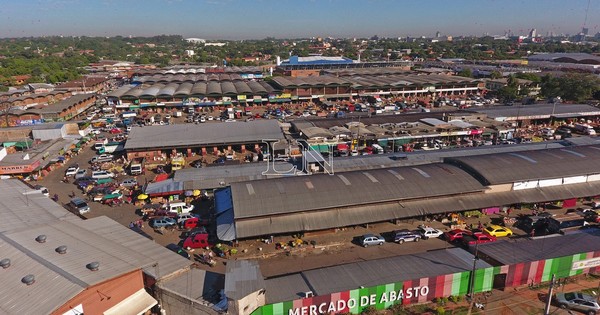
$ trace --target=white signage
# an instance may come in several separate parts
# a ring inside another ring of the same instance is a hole
[[[578,270],[591,268],[600,266],[600,257],[595,257],[597,258],[593,258],[585,260],[573,262],[572,266],[572,270]]]

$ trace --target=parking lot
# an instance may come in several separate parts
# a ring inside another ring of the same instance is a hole
[[[441,239],[430,239],[415,243],[409,242],[402,244],[393,243],[393,237],[390,232],[400,229],[415,229],[424,221],[412,220],[394,224],[387,222],[304,235],[301,244],[295,243],[297,239],[290,236],[275,236],[272,240],[247,240],[225,246],[226,258],[215,257],[219,262],[212,270],[224,271],[223,260],[228,259],[256,258],[261,260],[264,276],[271,276],[354,261],[368,260],[445,248],[454,246]],[[81,168],[89,167],[88,161],[95,155],[89,144],[79,154],[66,162],[65,166],[52,172],[39,183],[49,188],[50,195],[57,194],[61,204],[66,205],[72,196],[87,198],[73,183],[62,183],[64,172],[68,166],[78,163]],[[113,207],[97,202],[89,202],[91,211],[82,215],[87,218],[105,215],[126,226],[142,217],[137,212],[140,207],[133,204],[125,203]],[[139,231],[164,246],[179,242],[180,230],[154,230],[145,222]],[[365,249],[358,243],[358,237],[368,233],[383,234],[387,242],[381,246],[373,246]],[[207,212],[212,205],[211,200],[195,202],[195,212]],[[137,176],[138,182],[143,183],[147,180],[152,180],[155,174],[148,172],[144,175]],[[450,228],[438,222],[426,223],[445,231]],[[117,175],[117,182],[132,177],[127,175]],[[238,252],[229,256],[230,248],[235,248]],[[198,253],[203,250],[195,250],[192,254]]]
[[[274,236],[273,238],[244,240],[233,244],[223,244],[220,251],[224,257],[215,257],[218,263],[213,267],[203,266],[223,273],[225,259],[259,259],[262,266],[262,271],[266,277],[321,267],[351,262],[375,259],[452,247],[457,245],[437,237],[418,242],[394,243],[393,231],[403,229],[414,230],[420,225],[429,225],[444,232],[451,230],[449,224],[420,218],[393,223],[388,222],[310,233],[303,235]],[[40,183],[48,188],[51,195],[58,194],[59,203],[66,206],[73,196],[89,199],[73,182],[72,176],[67,184],[62,181],[66,169],[76,163],[82,168],[90,168],[89,162],[96,154],[91,140],[76,156],[65,162],[64,166],[48,174]],[[105,215],[126,226],[141,219],[139,211],[141,206],[128,203],[111,206],[98,202],[89,201],[91,211],[81,215],[87,218]],[[163,246],[179,243],[183,231],[176,229],[154,229],[146,222],[135,229]],[[506,213],[481,216],[481,218],[460,218],[466,226],[475,226],[501,222]],[[359,244],[359,237],[370,233],[383,235],[386,241],[383,245],[364,248]],[[116,182],[122,182],[127,179],[135,178],[141,184],[152,181],[157,174],[147,170],[146,174],[134,177],[121,173],[117,175]],[[198,198],[194,203],[194,212],[206,216],[212,207],[212,200],[202,200]],[[515,209],[510,216],[515,217],[521,214],[531,214],[531,209],[524,208],[519,210]],[[514,237],[528,237],[526,232],[513,228]],[[193,259],[205,251],[201,249],[189,251]],[[212,221],[207,229],[214,235],[215,225]]]

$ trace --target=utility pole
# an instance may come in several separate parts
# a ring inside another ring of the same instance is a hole
[[[475,302],[474,295],[474,282],[476,266],[478,258],[477,256],[478,254],[478,247],[479,243],[477,242],[476,242],[475,252],[474,254],[472,271],[471,272],[469,287],[469,292],[468,296],[469,296],[471,300],[469,306],[468,312],[467,315],[471,315],[472,314],[472,310]]]
[[[550,313],[550,307],[552,299],[554,283],[555,281],[555,274],[553,274],[552,277],[549,288],[548,295],[544,311],[544,315],[549,315]]]

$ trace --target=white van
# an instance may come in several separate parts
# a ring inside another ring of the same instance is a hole
[[[175,202],[171,203],[168,203],[162,206],[168,210],[166,211],[178,213],[180,214],[187,213],[191,212],[194,208],[194,206],[192,205],[188,205],[184,202]]]
[[[376,152],[373,153],[377,154],[383,154],[384,152],[384,148],[377,144],[373,144],[371,145],[373,149],[375,149]]]
[[[106,171],[96,171],[92,172],[92,177],[94,179],[102,179],[113,178],[114,176],[114,174]]]

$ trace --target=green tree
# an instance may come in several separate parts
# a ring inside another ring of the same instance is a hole
[[[458,75],[464,77],[471,77],[473,76],[472,72],[470,68],[465,68],[459,72]]]

